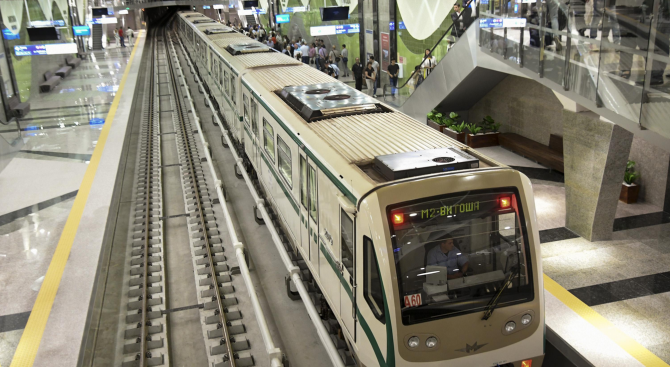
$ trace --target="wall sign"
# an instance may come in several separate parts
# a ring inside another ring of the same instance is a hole
[[[360,32],[360,25],[357,23],[353,24],[333,25],[328,26],[324,26],[310,27],[310,35],[313,36],[336,35],[339,34],[352,34]]]
[[[22,45],[14,46],[16,56],[30,56],[45,55],[68,54],[74,54],[78,52],[77,45],[76,43],[62,43],[58,44],[34,45]]]

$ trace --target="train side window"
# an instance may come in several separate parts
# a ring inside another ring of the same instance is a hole
[[[318,224],[318,217],[317,212],[318,208],[317,197],[317,180],[316,173],[315,169],[310,166],[308,169],[308,188],[309,210],[310,216],[314,222]]]
[[[300,156],[300,193],[301,203],[306,210],[308,203],[307,198],[307,166],[306,161],[304,157]]]
[[[289,147],[282,139],[278,134],[277,139],[277,149],[278,167],[280,172],[284,178],[287,182],[290,188],[292,188],[292,162],[291,151]]]
[[[229,92],[228,74],[228,72],[226,71],[224,71],[224,79],[223,77],[224,84],[224,88],[225,94],[229,96],[230,95]]]
[[[364,276],[363,283],[364,281],[363,288],[364,297],[368,305],[377,319],[385,324],[384,310],[383,289],[381,283],[381,277],[379,271],[377,259],[372,240],[365,235],[363,238],[363,263],[364,267],[363,272]]]
[[[230,76],[230,88],[231,98],[234,106],[235,104],[236,106],[236,96],[235,81],[235,77],[233,73],[231,71]]]
[[[249,116],[249,110],[248,112],[249,104],[248,98],[247,96],[243,94],[243,114],[245,122],[248,124],[250,123]]]
[[[269,124],[265,118],[263,118],[264,140],[264,147],[266,151],[269,155],[272,161],[274,161],[275,157],[274,136],[273,127]]]
[[[258,114],[257,103],[252,97],[251,100],[251,121],[253,134],[257,136],[259,136],[258,124],[257,122],[258,118]]]
[[[224,83],[223,82],[223,75],[224,71],[223,62],[224,61],[220,60],[219,67],[219,78],[218,78],[220,86],[223,87]]]
[[[353,221],[345,211],[341,209],[341,217],[340,221],[341,231],[341,240],[342,262],[348,271],[351,276],[353,273],[353,265],[354,243],[354,232]]]

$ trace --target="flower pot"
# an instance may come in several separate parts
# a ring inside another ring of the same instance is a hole
[[[429,119],[426,121],[428,122],[427,125],[432,128],[441,132],[445,129],[445,125],[441,125]]]
[[[458,133],[451,129],[447,128],[444,128],[442,132],[446,135],[453,139],[454,139],[462,143],[465,143],[465,137],[466,133],[464,132]]]
[[[469,134],[467,136],[467,145],[473,148],[479,148],[486,147],[495,146],[499,145],[499,132],[488,132],[490,133],[478,134],[477,135]]]
[[[629,185],[623,182],[619,200],[627,204],[636,203],[637,201],[640,189],[640,185],[634,184]]]

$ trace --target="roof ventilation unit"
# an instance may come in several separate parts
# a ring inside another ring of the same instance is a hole
[[[441,148],[435,149],[378,156],[374,160],[374,170],[390,181],[435,173],[476,168],[479,168],[479,160],[472,156],[456,148]]]
[[[390,112],[376,100],[356,90],[338,82],[299,86],[288,86],[277,92],[281,98],[308,122],[314,122],[322,119],[367,113]]]
[[[227,51],[233,55],[238,55],[255,53],[270,52],[272,49],[266,45],[258,42],[253,43],[244,43],[228,45],[226,48]]]
[[[214,20],[210,19],[197,19],[199,20],[194,20],[193,23],[194,24],[213,23],[217,23]]]
[[[197,14],[189,14],[184,16],[185,18],[200,17],[203,15],[199,13]]]
[[[214,34],[228,33],[232,33],[235,31],[231,28],[226,26],[220,26],[222,27],[210,28],[206,29],[204,32],[209,35]]]

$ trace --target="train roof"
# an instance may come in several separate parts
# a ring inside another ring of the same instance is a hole
[[[393,154],[400,154],[441,148],[461,151],[479,158],[481,167],[504,165],[474,151],[469,147],[373,98],[368,96],[314,68],[281,53],[269,52],[235,55],[225,48],[232,45],[253,44],[264,45],[238,33],[225,33],[206,35],[203,30],[199,29],[209,40],[211,45],[238,73],[243,75],[246,88],[255,92],[282,124],[287,126],[293,138],[297,140],[296,133],[308,148],[322,158],[327,158],[327,164],[336,170],[345,184],[359,194],[365,193],[378,184],[388,181],[372,168],[375,157]],[[302,95],[318,89],[327,90],[318,100]]]

